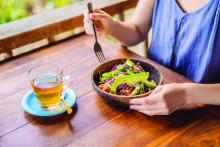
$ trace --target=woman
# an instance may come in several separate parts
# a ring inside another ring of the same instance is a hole
[[[113,19],[108,14],[101,10],[95,8],[94,13],[89,14],[89,18],[85,14],[84,25],[87,33],[91,33],[91,20],[95,21],[97,31],[102,34],[110,34],[125,45],[134,45],[142,41],[146,38],[150,28],[152,27],[152,41],[148,52],[149,58],[179,73],[196,82],[197,83],[169,84],[159,86],[150,96],[131,100],[130,103],[130,108],[148,115],[166,115],[189,104],[203,104],[220,105],[220,83],[220,69],[220,24],[219,20],[220,14],[220,4],[219,0],[140,0],[134,14],[131,22],[121,22]]]

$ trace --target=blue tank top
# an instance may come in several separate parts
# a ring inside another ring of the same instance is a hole
[[[196,82],[201,83],[216,83],[220,82],[220,17],[220,4],[219,0],[211,0],[204,6],[196,11],[192,13],[184,13],[175,0],[156,0],[155,3],[152,21],[152,39],[148,54],[149,58],[175,71]]]

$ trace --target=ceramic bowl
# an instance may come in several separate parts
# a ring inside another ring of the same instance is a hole
[[[142,97],[147,96],[151,93],[149,92],[144,94],[133,96],[125,96],[113,94],[108,93],[104,91],[99,88],[98,87],[99,80],[100,74],[111,71],[111,70],[115,64],[122,64],[126,61],[125,57],[124,59],[118,59],[110,60],[106,62],[101,64],[97,67],[95,69],[93,72],[92,77],[92,85],[95,91],[98,95],[102,97],[106,100],[117,104],[129,105],[129,100],[134,98],[138,98]],[[149,63],[146,63],[148,62],[137,59],[130,59],[135,63],[139,63],[144,69],[144,70],[150,73],[150,75],[149,79],[153,80],[155,81],[157,85],[161,85],[163,81],[163,76],[159,70]]]

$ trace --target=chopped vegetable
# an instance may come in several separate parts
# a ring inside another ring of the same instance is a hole
[[[129,59],[127,59],[125,63],[127,65],[131,67],[135,64]]]
[[[120,95],[131,96],[147,93],[153,89],[157,86],[155,82],[150,79],[149,80],[150,74],[150,73],[145,71],[142,66],[138,63],[135,63],[129,59],[128,58],[124,64],[114,65],[110,72],[103,73],[100,77],[100,81],[98,85],[99,88],[109,93]]]
[[[137,84],[135,88],[132,92],[131,94],[132,96],[137,95],[139,94],[141,89],[141,85],[139,84]]]
[[[147,72],[141,72],[143,73],[139,73],[131,75],[125,75],[118,78],[113,82],[110,92],[114,94],[116,94],[117,89],[119,85],[123,83],[127,83],[133,85],[143,80],[148,78],[149,77],[149,73]]]
[[[145,79],[141,80],[141,82],[145,84],[147,87],[152,88],[156,88],[157,85],[156,84]]]
[[[111,71],[114,71],[117,67],[119,65],[114,65],[114,66]]]
[[[116,66],[118,67],[114,70],[113,71],[102,74],[102,77],[105,78],[110,78],[117,74],[118,73],[123,69],[123,66]]]
[[[130,75],[134,75],[134,74],[131,70],[128,70],[127,69],[126,74]]]
[[[99,88],[107,92],[109,92],[111,88],[107,85],[105,84],[101,84],[100,83]]]

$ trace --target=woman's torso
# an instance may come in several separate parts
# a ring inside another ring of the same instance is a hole
[[[218,40],[220,37],[219,14],[220,16],[220,4],[219,0],[209,0],[209,2],[201,8],[191,13],[185,13],[179,6],[175,0],[156,0],[155,3],[154,12],[152,22],[152,29],[153,31],[151,45],[149,51],[149,57],[157,62],[166,66],[196,82],[207,83],[215,83],[220,82],[220,44]]]

